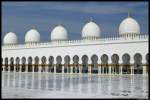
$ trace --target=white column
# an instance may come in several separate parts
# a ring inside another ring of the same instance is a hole
[[[82,74],[82,61],[83,60],[79,59],[79,74],[83,75]],[[80,65],[81,65],[81,66],[80,67]]]
[[[73,68],[72,64],[73,66],[73,61],[71,59],[70,64],[71,64],[70,67],[70,74],[73,74]]]
[[[16,61],[14,59],[14,72],[16,72]],[[9,68],[9,67],[8,66],[8,68]]]
[[[46,73],[48,73],[48,69],[47,62],[46,60],[44,68]],[[47,58],[46,57],[46,59],[47,59]]]
[[[25,67],[25,71],[27,74],[28,70],[28,61],[26,61]]]
[[[22,70],[22,64],[19,63],[20,70],[19,71],[21,74]]]
[[[147,71],[146,70],[147,66],[142,66],[143,70],[143,75],[147,75]],[[145,65],[146,64],[146,60],[144,59],[143,58],[142,64]]]
[[[88,74],[91,75],[91,65],[92,63],[90,59],[88,62],[88,64],[90,64],[88,67]]]
[[[120,66],[119,67],[119,74],[122,75],[122,66],[123,62],[120,58],[119,63]]]
[[[101,66],[102,65],[98,66],[98,75],[101,75]],[[101,64],[100,60],[99,62],[98,60],[98,64]]]
[[[57,61],[55,59],[54,61],[54,74],[56,74],[56,65]]]
[[[10,63],[11,63],[9,59],[8,61],[8,72],[10,72]]]
[[[110,64],[111,64],[111,60],[108,60],[108,63],[109,67],[108,65],[109,69],[109,75],[113,74],[111,72],[111,68],[112,68]]]
[[[42,62],[43,61],[39,60],[38,71],[38,73],[41,73],[42,67]]]
[[[34,71],[35,65],[34,67],[35,64],[33,59],[32,64],[32,73],[34,73]]]
[[[62,74],[64,74],[64,64],[65,64],[64,60],[62,60]]]
[[[131,60],[131,67],[130,65],[131,69],[131,75],[134,75],[134,62],[135,61]]]

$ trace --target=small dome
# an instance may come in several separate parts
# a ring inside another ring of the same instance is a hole
[[[119,27],[119,33],[120,35],[127,34],[140,34],[140,27],[137,21],[134,19],[130,17],[129,17],[125,19],[121,22],[121,23]]]
[[[25,38],[25,43],[35,43],[40,42],[40,34],[37,30],[33,28],[33,29],[30,30],[26,33]]]
[[[18,39],[15,33],[11,32],[10,32],[6,34],[4,38],[3,43],[4,45],[11,44],[17,44],[18,43]]]
[[[94,37],[95,38],[100,38],[100,34],[101,32],[99,27],[95,22],[91,21],[85,25],[82,29],[82,38]]]
[[[68,33],[66,29],[61,25],[56,26],[52,31],[51,34],[51,41],[60,40],[67,40],[68,38]]]

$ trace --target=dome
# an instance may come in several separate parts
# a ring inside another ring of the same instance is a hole
[[[26,33],[25,38],[25,43],[33,43],[40,42],[40,34],[37,30],[33,28],[33,29],[30,30]]]
[[[85,25],[82,29],[82,38],[86,38],[91,37],[99,38],[100,36],[100,34],[101,32],[99,27],[95,22],[91,21]]]
[[[130,17],[129,17],[125,19],[121,22],[121,23],[119,27],[119,33],[120,35],[127,34],[140,34],[140,27],[137,21],[134,19]]]
[[[68,38],[68,33],[66,29],[61,25],[56,26],[52,31],[51,34],[51,41],[60,40],[67,40]]]
[[[15,33],[11,32],[10,32],[6,34],[3,41],[3,44],[17,44],[18,43],[18,39]]]

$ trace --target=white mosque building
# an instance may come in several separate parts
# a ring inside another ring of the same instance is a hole
[[[136,74],[140,74],[147,75],[148,73],[149,56],[148,49],[148,41],[149,35],[141,35],[140,30],[140,26],[136,20],[129,16],[124,19],[121,23],[119,27],[119,37],[101,38],[102,33],[100,28],[97,23],[93,21],[89,21],[85,26],[83,26],[81,34],[82,38],[81,40],[68,40],[68,34],[67,30],[63,25],[59,25],[54,28],[51,32],[51,36],[50,42],[40,43],[40,33],[34,28],[28,31],[25,36],[25,44],[18,44],[18,38],[16,34],[12,32],[7,33],[3,39],[2,52],[2,72],[32,72],[45,73],[74,74],[83,74],[81,73],[94,74],[102,75],[104,74],[113,75],[120,74],[118,75],[129,74],[133,75]]]

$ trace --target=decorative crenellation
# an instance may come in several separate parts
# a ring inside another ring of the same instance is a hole
[[[34,43],[18,44],[4,45],[2,45],[2,49],[8,49],[23,48],[29,48],[33,47],[32,48],[36,47],[51,46],[58,46],[69,45],[86,44],[101,43],[106,43],[119,42],[117,43],[121,42],[125,42],[132,41],[136,40],[136,41],[145,39],[149,39],[149,35],[139,35],[133,38],[129,37],[130,38],[124,37],[115,37],[99,38],[95,38],[91,39],[90,37],[90,39],[82,40],[73,40],[59,41],[43,42],[44,43],[40,42]]]

